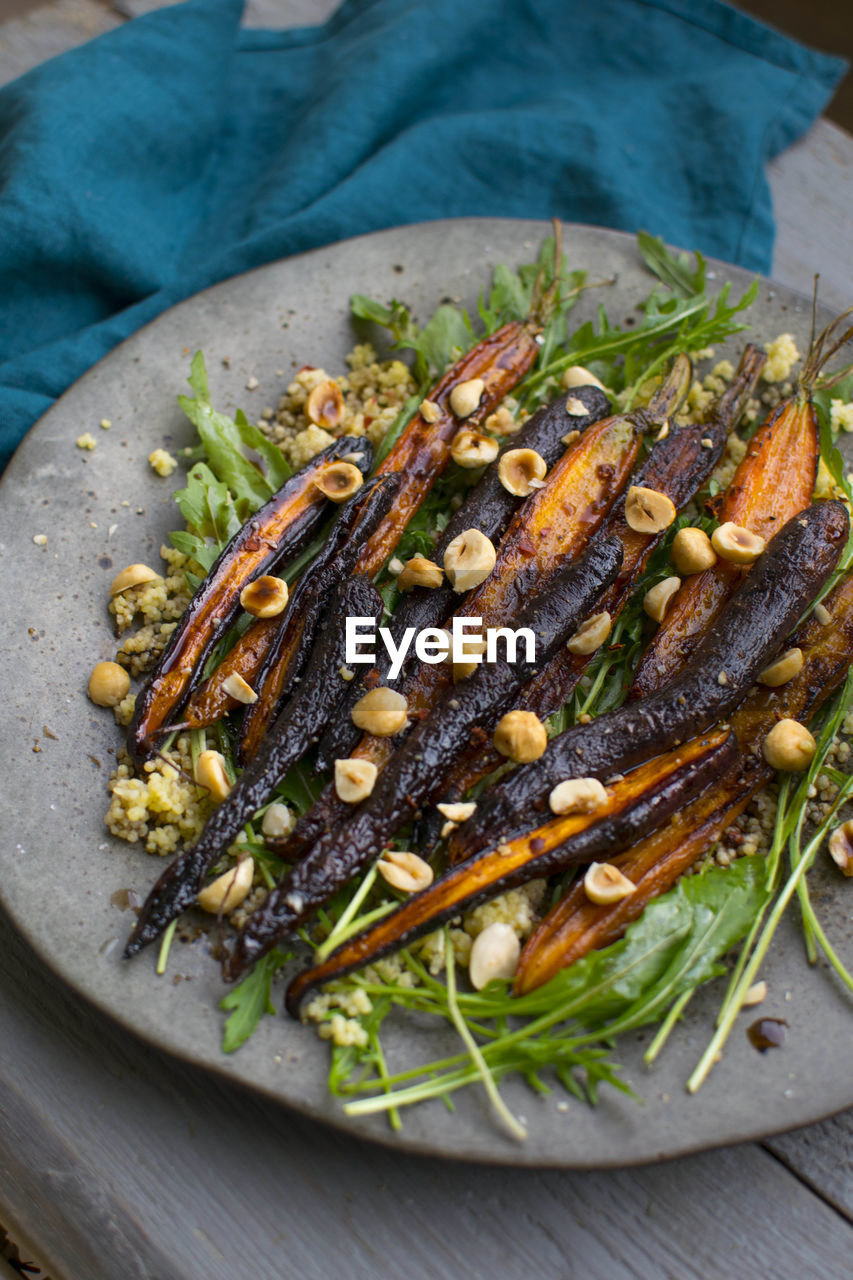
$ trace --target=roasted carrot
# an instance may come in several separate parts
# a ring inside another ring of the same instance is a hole
[[[665,438],[655,443],[643,464],[632,478],[632,483],[666,494],[680,511],[709,477],[720,458],[729,433],[740,416],[766,359],[754,346],[747,346],[732,384],[722,396],[708,422],[671,429]],[[598,609],[609,613],[613,621],[620,613],[653,551],[666,533],[642,534],[630,528],[621,505],[614,506],[599,536],[618,538],[623,546],[623,566],[619,577],[599,603]],[[532,679],[518,703],[545,720],[567,702],[593,655],[576,655],[564,648]],[[457,799],[496,768],[501,760],[487,741],[460,759],[445,780],[447,798]]]
[[[245,768],[226,799],[215,808],[195,845],[178,856],[160,877],[147,897],[124,952],[130,957],[157,937],[171,921],[194,902],[209,867],[230,845],[288,771],[316,741],[342,690],[336,677],[344,656],[343,630],[339,620],[348,614],[379,617],[383,602],[373,586],[362,574],[341,581],[331,595],[322,633],[312,651],[303,681],[274,723],[255,757]]]
[[[386,846],[431,790],[444,764],[468,741],[483,717],[508,707],[510,700],[532,670],[570,636],[603,589],[614,579],[621,562],[621,549],[614,540],[594,544],[585,555],[555,574],[548,588],[539,593],[517,619],[534,639],[534,650],[512,662],[505,658],[480,665],[464,683],[452,688],[435,706],[431,715],[418,723],[381,774],[370,796],[353,811],[350,820],[321,839],[281,886],[273,890],[236,939],[227,969],[232,978],[266,951],[278,937],[290,933]]]
[[[480,423],[521,380],[534,364],[539,350],[535,339],[536,327],[529,323],[511,322],[479,342],[448,371],[426,397],[437,409],[437,418],[430,422],[418,411],[378,468],[378,473],[402,472],[406,479],[392,512],[363,548],[356,570],[369,576],[375,575],[393,552],[406,526],[417,511],[450,460],[450,444],[461,422],[452,409],[450,402],[454,387],[479,378],[484,385],[477,410],[463,420],[469,426]]]
[[[803,666],[799,674],[778,689],[757,689],[731,717],[731,726],[738,743],[738,758],[706,792],[675,815],[672,822],[612,861],[637,886],[634,893],[613,905],[599,907],[588,900],[581,885],[575,885],[541,922],[522,952],[515,983],[516,994],[526,994],[587,953],[615,941],[651,900],[671,887],[681,874],[716,842],[772,774],[760,751],[760,744],[775,722],[787,716],[806,723],[845,677],[853,655],[853,577],[846,578],[824,601],[832,617],[831,625],[822,625],[812,617],[802,628],[795,642],[803,653]]]
[[[157,735],[186,700],[200,678],[206,658],[240,610],[240,592],[245,585],[303,551],[317,531],[331,504],[313,482],[320,468],[332,461],[352,454],[364,475],[371,469],[372,447],[365,437],[343,437],[314,457],[308,465],[285,482],[275,495],[231,539],[196,592],[137,700],[127,737],[128,749],[134,760],[143,761],[150,753]]]
[[[599,387],[588,385],[574,388],[569,398],[565,393],[535,412],[518,433],[508,437],[506,449],[530,448],[538,452],[550,469],[566,449],[565,438],[569,432],[581,433],[609,412],[609,399]],[[493,463],[469,492],[440,537],[431,558],[441,566],[447,548],[455,538],[471,528],[476,528],[496,544],[503,535],[511,518],[524,499],[510,492],[500,482],[497,463]],[[457,599],[448,580],[436,588],[419,587],[407,592],[396,608],[388,626],[397,645],[409,626],[417,632],[428,627],[439,627],[453,613]],[[352,723],[350,712],[367,687],[384,682],[391,662],[387,658],[361,678],[357,675],[337,716],[319,745],[316,764],[319,772],[329,770],[337,758],[349,756],[361,738],[361,733]],[[578,413],[578,401],[588,410],[584,416]],[[567,401],[572,399],[572,415],[567,410]]]
[[[455,857],[469,853],[530,824],[532,812],[542,811],[549,791],[564,779],[584,776],[605,777],[658,753],[678,741],[702,731],[738,706],[754,679],[779,649],[795,623],[828,580],[847,541],[850,523],[845,504],[834,501],[817,504],[794,516],[776,536],[707,631],[688,669],[658,692],[642,700],[631,702],[587,725],[577,725],[552,739],[544,755],[532,765],[523,765],[485,795],[473,815],[451,838]]]
[[[727,767],[736,750],[732,736],[726,731],[717,731],[703,739],[698,739],[638,768],[608,789],[607,801],[593,814],[553,817],[534,830],[482,853],[464,864],[453,868],[420,893],[414,894],[380,922],[337,949],[325,962],[298,975],[287,991],[286,1006],[295,1017],[304,994],[317,985],[361,967],[402,946],[480,902],[527,881],[561,871],[574,863],[622,849],[665,821],[700,792],[719,769]]]
[[[259,699],[247,709],[241,725],[238,741],[240,759],[243,764],[255,755],[270,724],[299,679],[306,664],[319,626],[322,611],[327,607],[330,594],[341,579],[351,574],[365,541],[386,517],[400,490],[402,478],[397,472],[374,477],[344,505],[323,548],[293,590],[286,610],[263,658],[254,687]],[[346,687],[341,680],[340,688],[342,696]]]

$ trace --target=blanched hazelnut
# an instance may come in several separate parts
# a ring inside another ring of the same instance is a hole
[[[275,840],[284,838],[295,827],[295,818],[288,806],[280,802],[274,802],[266,809],[261,822],[261,830],[264,837]]]
[[[547,733],[544,725],[532,711],[514,710],[505,714],[496,727],[493,738],[493,743],[497,751],[504,756],[519,763],[528,763],[541,757],[547,746]]]
[[[326,464],[319,469],[313,480],[315,487],[333,502],[340,503],[352,496],[363,484],[362,474],[358,467],[351,463],[339,461]]]
[[[265,618],[277,616],[282,613],[287,606],[289,595],[287,584],[280,578],[270,575],[262,575],[246,585],[240,593],[240,603],[242,608],[254,617]]]
[[[674,536],[671,553],[672,560],[679,573],[685,576],[698,573],[710,568],[716,563],[717,557],[710,539],[704,530],[694,527],[686,527],[679,530]]]
[[[424,890],[432,883],[434,876],[433,869],[425,860],[415,853],[406,851],[388,850],[383,855],[377,866],[379,872],[389,885],[408,894]]]
[[[473,815],[477,807],[476,802],[441,802],[436,805],[437,810],[448,820],[456,824],[466,821]]]
[[[823,603],[820,603],[815,606],[814,615],[817,622],[822,626],[826,626],[830,624],[832,620],[832,616],[829,611]]]
[[[463,593],[469,591],[484,581],[490,574],[496,563],[496,550],[490,539],[477,529],[472,528],[460,534],[449,543],[444,554],[444,570],[455,593]]]
[[[406,562],[397,577],[397,585],[401,591],[406,591],[416,587],[425,587],[433,589],[440,587],[444,580],[443,569],[432,561],[421,555],[415,555]]]
[[[643,600],[643,607],[645,614],[655,621],[662,622],[673,598],[681,586],[681,579],[676,576],[671,576],[656,584],[645,593]]]
[[[502,921],[494,921],[479,933],[473,943],[469,959],[469,977],[474,990],[481,990],[491,981],[496,979],[509,980],[514,977],[520,955],[520,940],[510,925]]]
[[[330,380],[319,384],[311,391],[306,403],[306,413],[311,422],[325,429],[333,428],[343,422],[344,412],[344,400],[339,386],[334,382]]]
[[[516,496],[527,497],[537,488],[542,487],[547,473],[547,464],[540,454],[533,449],[524,448],[508,450],[501,456],[498,466],[498,473],[501,484],[507,491]]]
[[[721,558],[729,562],[741,565],[751,565],[764,553],[766,543],[763,537],[731,522],[726,522],[718,527],[712,534],[712,547]]]
[[[816,743],[814,737],[805,726],[790,717],[779,721],[770,731],[764,741],[763,752],[766,761],[773,769],[795,772],[800,772],[808,768],[816,751]]]
[[[741,1003],[741,1007],[752,1007],[763,1002],[767,995],[768,989],[767,982],[762,980],[752,985],[747,991],[744,996]]]
[[[803,655],[800,648],[796,647],[787,650],[761,671],[757,678],[758,682],[766,686],[773,688],[779,687],[797,676],[803,668]]]
[[[575,365],[566,369],[562,375],[561,382],[564,388],[569,389],[586,385],[596,386],[602,390],[606,390],[600,380],[588,370],[581,366]]]
[[[224,692],[231,698],[244,705],[252,705],[258,701],[258,695],[241,675],[236,672],[231,672],[223,682],[222,687]]]
[[[218,915],[227,915],[243,902],[251,890],[254,876],[254,863],[251,857],[247,856],[203,888],[198,895],[198,905],[208,913]]]
[[[419,411],[421,416],[427,423],[431,425],[438,421],[441,416],[441,410],[439,405],[432,401],[424,398],[419,407]]]
[[[560,815],[583,814],[591,813],[607,802],[607,793],[602,783],[596,778],[580,778],[563,781],[551,790],[549,797],[549,807],[553,813]]]
[[[853,820],[849,820],[834,829],[829,838],[829,853],[835,863],[846,877],[853,876]]]
[[[485,387],[484,379],[474,378],[458,384],[452,388],[449,399],[451,409],[458,418],[465,418],[473,414],[480,404]]]
[[[604,905],[615,903],[635,893],[636,886],[616,867],[608,863],[592,863],[585,874],[583,883],[586,896],[594,903]]]
[[[130,678],[128,672],[117,663],[110,661],[97,663],[91,674],[88,685],[88,695],[92,702],[101,707],[116,707],[127,695],[130,688]]]
[[[570,652],[577,655],[587,655],[594,652],[603,645],[610,635],[612,628],[612,620],[609,612],[605,611],[588,617],[567,642],[567,647]]]
[[[346,803],[356,804],[368,797],[373,790],[378,773],[377,767],[372,761],[357,758],[337,759],[334,766],[334,785],[338,797]]]
[[[364,731],[378,737],[387,737],[395,735],[405,727],[407,720],[407,702],[405,697],[396,691],[385,686],[378,686],[361,697],[352,708],[351,715],[354,724]]]
[[[128,566],[117,574],[111,582],[110,591],[111,598],[132,588],[158,579],[162,576],[146,565],[141,563],[136,563]]]
[[[201,752],[196,765],[195,776],[199,785],[207,789],[211,797],[215,802],[220,803],[226,799],[232,787],[226,771],[225,758],[217,751],[209,749]]]
[[[521,424],[515,421],[512,414],[508,408],[502,405],[493,413],[487,417],[484,424],[487,430],[497,435],[508,435],[517,433],[521,428]]]
[[[653,534],[661,532],[670,526],[676,518],[676,509],[670,498],[665,494],[644,486],[630,486],[625,503],[625,517],[630,529],[643,534]]]
[[[576,417],[585,416],[589,415],[589,410],[582,400],[575,396],[570,395],[567,399],[565,407],[568,415]]]
[[[451,444],[450,450],[453,461],[458,465],[468,470],[490,464],[498,455],[498,447],[497,442],[485,434],[465,428],[457,432]]]
[[[471,676],[482,663],[482,655],[486,652],[487,643],[485,638],[481,635],[471,633],[465,635],[463,649],[466,656],[459,661],[451,660],[454,684]],[[476,661],[478,656],[481,661]]]

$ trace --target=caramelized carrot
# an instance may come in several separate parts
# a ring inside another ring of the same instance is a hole
[[[773,773],[756,747],[778,720],[786,716],[806,722],[844,678],[853,657],[853,577],[846,578],[826,600],[833,622],[823,627],[813,617],[803,626],[796,642],[803,652],[804,664],[799,674],[777,690],[757,689],[730,719],[739,748],[738,758],[709,790],[674,816],[672,822],[612,861],[637,886],[634,893],[612,905],[599,907],[588,900],[581,885],[575,885],[542,921],[522,952],[515,983],[516,994],[526,994],[587,953],[615,941],[653,898],[669,889],[684,872],[717,841]]]
[[[314,986],[364,966],[435,928],[456,914],[528,880],[562,871],[570,865],[625,846],[662,823],[706,786],[709,775],[728,765],[736,749],[728,731],[718,731],[702,739],[697,739],[641,767],[609,787],[606,802],[593,813],[550,818],[536,829],[489,850],[452,869],[420,893],[414,894],[381,921],[336,950],[325,962],[298,975],[287,992],[288,1010],[296,1016],[301,999]]]

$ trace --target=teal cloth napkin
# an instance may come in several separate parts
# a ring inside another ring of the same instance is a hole
[[[344,237],[403,223],[462,215],[553,217],[633,230],[643,226],[668,240],[760,270],[769,269],[774,228],[764,166],[819,115],[844,69],[843,61],[812,52],[715,0],[347,0],[324,27],[278,32],[239,29],[242,0],[192,0],[148,15],[41,66],[0,91],[0,447],[4,462],[25,431],[75,379],[129,334],[178,301],[229,275]]]

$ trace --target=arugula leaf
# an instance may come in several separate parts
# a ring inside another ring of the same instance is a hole
[[[660,236],[656,237],[641,229],[637,234],[638,248],[647,266],[659,279],[677,294],[685,298],[703,294],[705,289],[706,267],[704,256],[696,250],[694,256],[696,265],[695,270],[691,270],[690,254],[682,253],[677,256],[669,252]]]
[[[293,955],[275,948],[259,961],[245,978],[230,991],[220,1002],[220,1008],[229,1013],[223,1032],[222,1050],[226,1053],[234,1052],[251,1037],[265,1014],[275,1014],[276,1010],[271,1001],[271,984],[274,975]]]
[[[223,482],[232,493],[239,519],[242,523],[271,497],[276,488],[275,478],[289,475],[290,471],[276,446],[263,439],[260,432],[249,424],[242,413],[236,422],[214,409],[210,401],[207,374],[203,355],[199,350],[192,360],[189,384],[196,398],[179,397],[180,406],[198,430],[211,469],[219,481]],[[258,464],[246,456],[246,448],[258,456]]]
[[[416,412],[423,397],[417,392],[406,401],[375,451],[374,458],[374,473],[401,436]]]
[[[193,532],[203,539],[212,539],[220,552],[241,527],[243,522],[236,508],[227,484],[219,480],[206,463],[195,463],[187,475],[187,484],[184,489],[176,491],[174,497],[187,524]]]

